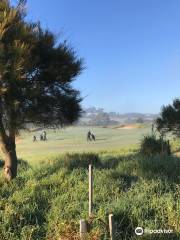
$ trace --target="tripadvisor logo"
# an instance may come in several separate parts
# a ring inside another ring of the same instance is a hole
[[[145,228],[144,230],[142,227],[136,227],[135,232],[135,234],[139,236],[145,234],[143,233],[148,234],[169,234],[173,233],[173,230],[171,229],[157,229],[153,230]]]
[[[137,227],[135,230],[135,234],[141,236],[139,235],[143,235],[144,232],[142,227]]]

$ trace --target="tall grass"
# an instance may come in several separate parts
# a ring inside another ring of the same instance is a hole
[[[16,240],[20,239],[25,240],[30,239],[34,240],[43,239],[53,240],[64,239],[79,239],[79,219],[86,218],[88,220],[90,233],[87,239],[109,239],[108,231],[108,214],[113,213],[115,217],[115,221],[116,239],[129,239],[133,240],[138,239],[133,230],[138,226],[150,229],[172,229],[174,234],[148,235],[143,235],[140,239],[179,239],[180,235],[180,207],[179,196],[180,192],[179,181],[179,169],[180,159],[176,157],[168,157],[164,158],[156,157],[143,158],[141,155],[133,153],[124,155],[116,153],[103,152],[100,154],[87,153],[81,154],[69,154],[63,155],[40,164],[39,167],[33,168],[25,162],[21,160],[19,167],[19,175],[15,180],[10,183],[5,183],[1,173],[0,180],[0,239]],[[88,163],[92,163],[94,167],[94,193],[93,218],[89,219],[88,216]]]

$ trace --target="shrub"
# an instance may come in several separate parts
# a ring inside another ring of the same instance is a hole
[[[162,139],[163,138],[158,138],[154,135],[147,135],[146,137],[145,135],[141,142],[140,151],[143,155],[147,155],[149,156],[158,154],[169,155],[171,154],[171,149],[169,143],[170,142]]]

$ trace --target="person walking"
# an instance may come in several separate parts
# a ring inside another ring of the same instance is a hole
[[[33,138],[33,142],[36,142],[37,140],[36,136],[34,134]]]
[[[91,133],[92,140],[95,141],[96,140],[95,135]]]
[[[87,136],[87,141],[91,141],[91,133],[92,132],[88,131]]]
[[[43,141],[43,136],[44,135],[40,134],[40,141]]]
[[[47,136],[46,131],[43,131],[43,140],[46,141],[47,141]]]

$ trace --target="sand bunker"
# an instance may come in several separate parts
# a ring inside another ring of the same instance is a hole
[[[180,157],[180,151],[178,152],[177,152],[174,154],[178,157]]]
[[[119,127],[116,128],[119,129],[135,129],[139,127],[138,125],[123,125]]]
[[[16,144],[18,144],[22,142],[22,138],[16,137]]]

